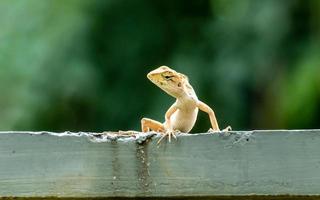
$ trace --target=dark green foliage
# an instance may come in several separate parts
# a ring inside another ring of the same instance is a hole
[[[161,121],[166,110],[174,100],[148,81],[146,77],[147,72],[161,65],[167,65],[187,75],[200,98],[215,110],[221,128],[230,125],[235,129],[304,128],[319,128],[320,102],[320,1],[286,1],[270,0],[266,1],[252,0],[231,1],[227,0],[171,1],[156,0],[152,1],[96,0],[40,1],[36,0],[22,1],[13,1],[5,0],[0,2],[0,130],[54,130],[91,131],[140,129],[140,119],[145,116]],[[192,132],[206,131],[210,125],[206,114],[200,114],[198,123]]]

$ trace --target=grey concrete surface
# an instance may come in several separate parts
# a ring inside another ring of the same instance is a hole
[[[193,196],[238,195],[279,195],[283,194],[298,195],[320,195],[320,130],[275,130],[273,131],[234,131],[229,133],[181,135],[170,143],[165,141],[158,147],[156,143],[159,137],[153,133],[119,137],[111,133],[104,134],[82,133],[12,132],[0,132],[0,197],[8,196],[21,197],[42,197],[46,196],[69,197],[114,197]]]

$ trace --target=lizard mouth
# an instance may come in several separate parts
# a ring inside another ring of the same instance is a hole
[[[153,80],[151,79],[152,77],[152,76],[151,72],[147,74],[147,78],[150,80]]]
[[[156,75],[151,72],[147,74],[147,78],[153,83],[157,85],[159,85],[163,86],[165,83],[162,81],[157,79],[157,75]]]

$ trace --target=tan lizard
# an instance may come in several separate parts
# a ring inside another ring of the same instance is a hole
[[[188,133],[193,127],[196,121],[198,112],[199,109],[207,113],[208,113],[212,128],[208,131],[220,131],[215,115],[214,111],[206,104],[199,100],[194,90],[190,84],[186,75],[179,73],[172,69],[166,66],[162,66],[147,74],[148,79],[153,83],[170,95],[175,98],[176,98],[176,102],[168,109],[165,115],[165,122],[163,123],[147,118],[143,118],[141,121],[141,127],[143,132],[154,131],[163,133],[163,135],[158,142],[159,144],[164,137],[168,136],[169,142],[171,141],[171,136],[176,138],[175,132],[183,132]],[[226,131],[231,130],[230,126],[223,130]]]

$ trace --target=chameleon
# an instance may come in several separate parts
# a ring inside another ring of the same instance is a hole
[[[209,130],[209,132],[213,132],[220,131],[218,123],[214,112],[208,105],[203,102],[199,100],[193,88],[190,84],[187,76],[172,69],[166,66],[161,66],[154,70],[153,70],[147,74],[147,78],[153,83],[165,92],[176,99],[175,103],[172,104],[165,114],[165,122],[163,123],[157,121],[149,118],[141,118],[141,126],[142,132],[146,132],[153,131],[161,133],[162,135],[158,142],[159,145],[163,138],[168,137],[169,142],[171,142],[171,137],[176,138],[176,133],[182,132],[187,133],[194,127],[199,109],[202,111],[206,112],[209,116],[210,121],[212,126]],[[232,129],[229,125],[227,128],[223,129],[223,131],[228,131]]]

